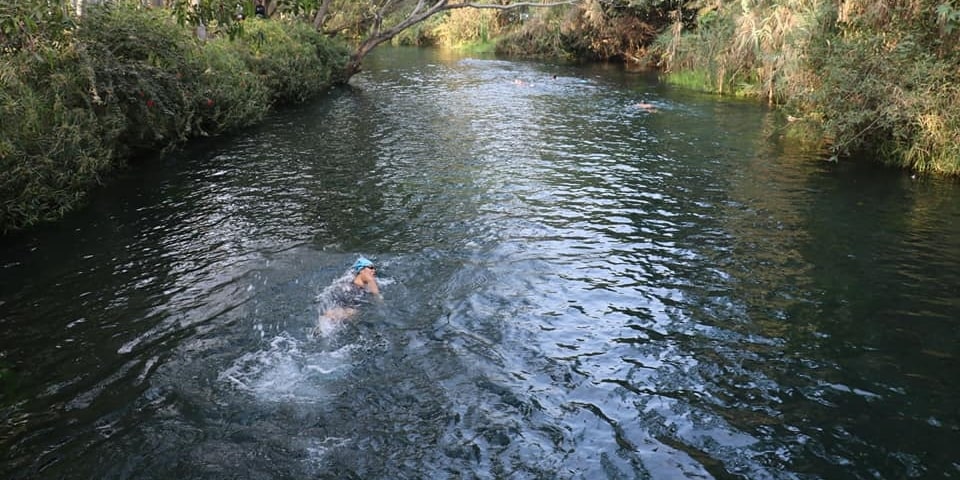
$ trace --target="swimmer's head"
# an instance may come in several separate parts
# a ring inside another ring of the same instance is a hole
[[[353,270],[355,274],[359,273],[362,269],[369,267],[374,267],[374,263],[365,257],[360,257],[353,265]]]

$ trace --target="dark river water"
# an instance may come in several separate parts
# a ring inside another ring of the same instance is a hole
[[[850,161],[826,163],[784,133],[780,115],[760,105],[667,89],[652,76],[599,66],[573,66],[464,57],[434,51],[383,49],[370,58],[363,73],[309,105],[274,113],[263,125],[232,136],[202,141],[124,172],[65,221],[0,240],[0,477],[12,479],[671,479],[690,478],[795,479],[960,478],[960,185]],[[329,289],[361,254],[378,263],[384,302],[363,305],[353,319],[336,323],[320,316]]]

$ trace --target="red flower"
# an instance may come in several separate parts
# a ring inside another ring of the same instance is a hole
[[[206,101],[206,106],[210,107],[214,105],[214,100],[207,98]]]
[[[149,108],[151,108],[155,106],[155,104],[154,100],[150,99],[148,101],[147,99],[146,106]]]

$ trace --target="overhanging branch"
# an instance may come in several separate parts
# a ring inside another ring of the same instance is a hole
[[[417,4],[405,19],[385,30],[378,30],[376,35],[369,37],[359,45],[345,68],[345,79],[348,79],[359,70],[361,60],[372,50],[379,45],[390,40],[406,29],[427,19],[440,12],[466,8],[483,9],[494,9],[504,11],[525,7],[534,8],[546,8],[573,5],[581,2],[583,0],[562,0],[548,3],[526,2],[509,3],[504,5],[464,1],[453,3],[449,0],[435,0],[429,8],[423,9],[428,4],[427,0],[418,0]]]
[[[491,4],[471,2],[450,4],[448,9],[463,8],[509,10],[522,7],[543,8],[568,5],[579,3],[580,0],[568,0],[559,2],[543,3],[525,2],[513,3],[505,5]]]

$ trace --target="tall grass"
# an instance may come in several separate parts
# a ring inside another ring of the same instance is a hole
[[[960,55],[952,41],[953,32],[927,21],[936,15],[939,3],[929,0],[906,1],[861,0],[849,2],[837,13],[837,33],[818,42],[808,67],[820,73],[817,85],[802,96],[809,113],[820,121],[827,136],[834,140],[833,148],[836,155],[857,154],[873,155],[885,163],[916,171],[960,176],[960,97],[957,86],[960,82]]]
[[[432,35],[437,39],[438,44],[446,46],[460,46],[468,44],[478,44],[486,42],[501,34],[499,18],[501,13],[495,10],[487,9],[475,9],[466,8],[452,10],[443,15],[441,21],[436,24]]]
[[[707,70],[713,73],[713,90],[722,94],[734,94],[762,98],[771,103],[781,103],[791,97],[794,87],[806,74],[802,67],[802,59],[808,54],[810,38],[819,33],[819,14],[826,3],[821,0],[793,0],[782,2],[759,0],[748,0],[739,3],[717,4],[699,11],[694,23],[688,25],[683,19],[680,11],[675,12],[673,25],[668,32],[659,36],[651,52],[665,71]]]
[[[572,56],[571,52],[567,50],[564,29],[565,19],[572,9],[560,8],[536,10],[528,14],[525,20],[520,21],[497,39],[496,52],[500,54],[550,58],[567,58]]]
[[[821,130],[837,157],[854,154],[874,155],[883,162],[917,171],[960,175],[960,104],[956,85],[960,84],[960,10],[937,0],[851,0],[838,4],[821,0],[746,0],[736,3],[716,4],[700,10],[692,23],[675,14],[673,26],[665,30],[651,47],[669,82],[701,89],[705,86],[719,93],[753,96],[784,105]],[[705,71],[713,77],[706,82]]]

